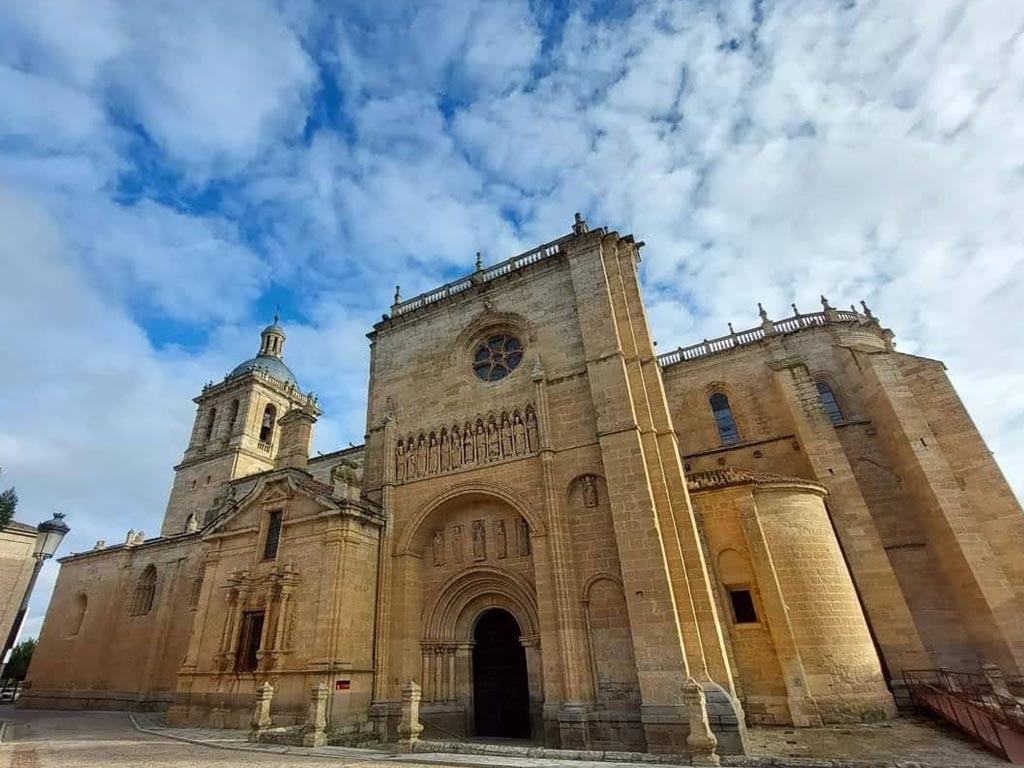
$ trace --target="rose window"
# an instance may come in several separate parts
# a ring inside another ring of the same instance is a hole
[[[514,337],[506,335],[496,335],[490,337],[478,347],[474,360],[473,367],[477,376],[483,381],[496,381],[505,378],[521,363],[523,352],[521,342]]]

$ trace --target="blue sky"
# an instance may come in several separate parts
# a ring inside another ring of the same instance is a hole
[[[363,440],[368,328],[389,307],[396,282],[408,297],[471,269],[477,249],[491,263],[567,232],[574,213],[645,240],[643,281],[655,335],[665,349],[755,324],[757,300],[778,318],[794,302],[812,312],[823,292],[839,307],[863,298],[896,333],[900,349],[942,359],[1019,495],[1024,487],[1024,365],[1016,310],[1024,301],[1024,41],[1024,6],[1015,0],[896,0],[836,3],[829,0],[530,3],[525,0],[390,2],[16,0],[0,4],[0,316],[7,333],[0,349],[0,484],[16,484],[22,500],[20,518],[33,523],[60,508],[73,528],[65,552],[121,541],[129,526],[155,535],[194,414],[193,395],[256,351],[259,331],[279,304],[289,336],[285,356],[304,386],[319,393],[326,412],[318,427],[317,448],[325,451]],[[28,630],[36,633],[57,568],[45,569]]]

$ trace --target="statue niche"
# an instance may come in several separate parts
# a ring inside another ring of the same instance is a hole
[[[528,456],[539,451],[539,437],[536,413],[530,404],[523,408],[514,408],[466,422],[461,427],[457,424],[397,440],[394,451],[395,483],[400,484],[420,479]]]

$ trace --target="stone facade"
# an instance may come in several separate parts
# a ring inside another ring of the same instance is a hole
[[[411,300],[397,302],[372,331],[365,446],[308,459],[318,407],[282,362],[284,333],[276,323],[264,331],[260,354],[203,391],[186,457],[179,466],[160,538],[66,557],[32,668],[24,706],[161,706],[175,723],[248,726],[257,690],[272,690],[270,720],[308,737],[310,690],[316,690],[328,740],[359,732],[394,742],[401,734],[403,691],[416,690],[424,736],[523,735],[553,747],[687,753],[706,761],[746,750],[746,723],[810,725],[891,717],[902,669],[947,666],[975,670],[990,662],[1015,675],[1024,667],[1024,567],[1012,548],[1024,535],[1022,512],[938,362],[895,352],[892,335],[870,313],[832,309],[773,322],[763,311],[760,327],[657,356],[637,280],[640,243],[577,220],[572,234]]]
[[[37,534],[37,528],[12,520],[6,527],[0,528],[0,638],[6,640],[13,628],[23,596],[31,578],[35,562],[33,555]]]

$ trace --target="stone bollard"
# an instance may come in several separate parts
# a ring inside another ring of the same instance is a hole
[[[255,696],[255,703],[250,725],[250,733],[249,740],[257,743],[259,734],[271,727],[272,723],[270,712],[274,690],[270,683],[265,681],[262,685],[258,686]]]
[[[409,753],[413,751],[415,743],[419,740],[423,727],[419,720],[419,706],[421,695],[421,688],[413,681],[409,681],[402,687],[401,698],[401,718],[398,728],[398,747],[400,752]]]
[[[327,686],[322,682],[310,688],[310,701],[307,720],[304,728],[302,745],[309,747],[320,747],[327,745],[326,728],[326,710],[328,691]]]
[[[689,677],[683,688],[684,698],[689,714],[690,733],[687,737],[687,743],[691,751],[691,764],[705,766],[719,766],[720,760],[716,752],[718,741],[710,727],[703,689],[695,679]]]

